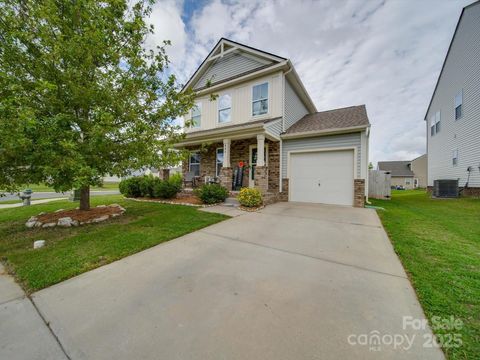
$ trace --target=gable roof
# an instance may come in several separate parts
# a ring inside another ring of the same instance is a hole
[[[283,57],[236,42],[222,37],[213,48],[184,86],[184,89],[194,86],[208,70],[213,65],[217,62],[223,60],[226,55],[237,55],[240,53],[254,55],[260,60],[264,60],[264,63],[259,66],[257,70],[261,67],[263,68],[275,65],[288,60]],[[213,81],[212,84],[230,80],[230,79],[223,79],[219,81]],[[252,67],[246,71],[247,73],[256,70]],[[243,73],[239,73],[234,77],[239,77],[245,74]],[[205,86],[200,87],[204,88]]]
[[[451,41],[448,48],[447,53],[444,59],[435,87],[426,112],[423,120],[427,120],[428,113],[430,109],[442,75],[446,64],[447,59],[449,55],[458,29],[464,13],[466,9],[474,6],[480,4],[480,0],[478,0],[468,5],[463,8],[458,21],[455,28]]]
[[[284,134],[288,135],[293,134],[315,132],[337,129],[344,129],[360,127],[367,127],[370,125],[367,114],[365,105],[360,105],[319,112],[305,115],[305,116],[288,128]]]
[[[217,90],[223,87],[230,86],[232,81],[242,82],[250,80],[258,76],[277,71],[283,71],[285,75],[309,111],[313,113],[317,111],[315,105],[306,90],[292,63],[289,59],[230,40],[225,38],[221,38],[200,65],[182,89],[192,88],[199,94]],[[230,67],[233,71],[229,72],[222,68],[222,63]],[[217,66],[218,71],[215,71],[215,66]],[[227,65],[228,60],[232,63]]]
[[[414,175],[410,168],[411,161],[384,161],[380,162],[379,160],[378,165],[378,169],[381,170],[386,171],[390,171],[391,175],[391,176],[396,177],[394,176],[401,177],[413,177]]]

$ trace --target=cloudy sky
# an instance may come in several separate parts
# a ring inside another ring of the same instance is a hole
[[[218,40],[224,37],[291,59],[319,111],[365,103],[372,126],[370,158],[375,163],[380,160],[412,159],[425,152],[425,128],[423,118],[462,8],[473,0],[286,0],[271,1],[267,0],[183,0],[159,0],[150,18],[156,29],[155,35],[149,40],[152,44],[167,39],[173,43],[168,52],[172,63],[171,68],[181,82],[185,83]]]

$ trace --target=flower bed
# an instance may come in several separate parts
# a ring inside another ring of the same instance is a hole
[[[36,216],[32,216],[26,223],[27,228],[40,227],[44,228],[57,226],[64,227],[78,226],[80,225],[92,223],[98,223],[121,215],[125,212],[124,208],[117,204],[112,204],[108,206],[101,205],[86,211],[77,209],[67,210],[60,209],[53,213],[41,213]]]

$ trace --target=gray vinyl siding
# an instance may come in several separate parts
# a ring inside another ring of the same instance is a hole
[[[213,84],[240,74],[251,71],[266,65],[265,62],[255,60],[254,58],[245,56],[240,53],[230,53],[221,58],[216,59],[207,71],[202,76],[195,85],[194,89],[205,87],[209,78]]]
[[[284,112],[285,126],[285,131],[291,126],[305,115],[309,113],[307,108],[300,99],[288,81],[289,80],[285,80],[285,108]]]
[[[478,3],[465,9],[454,38],[434,95],[426,120],[428,161],[428,185],[432,187],[434,179],[460,179],[460,186],[464,185],[467,179],[467,169],[470,165],[473,170],[470,177],[469,185],[473,187],[480,187],[480,47],[480,4]],[[441,128],[439,133],[431,137],[430,132],[430,118],[437,111],[441,111]],[[455,121],[454,98],[463,88],[463,117]],[[453,149],[458,149],[458,166],[452,166],[452,153]]]
[[[282,119],[278,119],[280,120],[273,121],[269,123],[265,126],[266,131],[273,135],[278,136],[279,136],[282,131]]]
[[[293,151],[318,149],[327,148],[356,147],[357,153],[356,166],[357,172],[356,177],[361,178],[361,161],[362,157],[361,148],[361,132],[344,134],[307,138],[283,140],[282,151],[282,178],[287,178],[288,152]]]

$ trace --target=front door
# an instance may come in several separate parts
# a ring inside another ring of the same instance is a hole
[[[254,187],[254,183],[255,177],[254,179],[255,173],[255,169],[257,161],[257,156],[258,150],[256,145],[251,145],[250,148],[249,165],[250,163],[249,180],[249,187]],[[264,152],[265,162],[265,166],[267,166],[268,152],[268,147],[269,146],[265,145]]]

